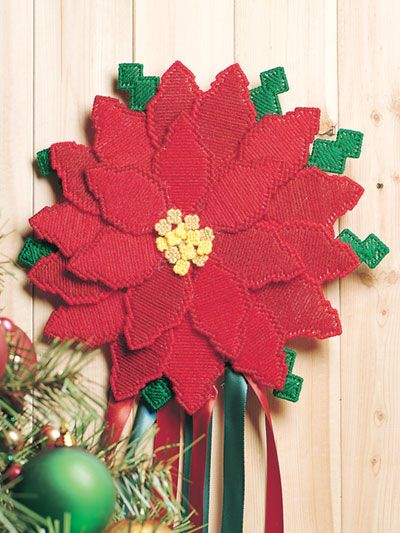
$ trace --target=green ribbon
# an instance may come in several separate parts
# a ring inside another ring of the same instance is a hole
[[[130,438],[131,441],[134,441],[142,436],[149,428],[155,421],[157,417],[157,413],[150,410],[146,405],[146,404],[140,401],[138,407],[135,418]]]
[[[190,485],[191,463],[192,455],[193,429],[193,419],[191,415],[186,414],[185,418],[184,435],[184,446],[183,469],[182,494],[182,504],[185,514],[188,515],[189,513],[189,505]]]
[[[235,373],[228,366],[225,371],[224,394],[224,471],[223,494],[222,520],[221,533],[242,533],[243,521],[244,491],[245,476],[244,465],[244,429],[247,389],[247,383],[243,376]]]

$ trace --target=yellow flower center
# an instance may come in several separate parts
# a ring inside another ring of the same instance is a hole
[[[183,217],[182,212],[178,209],[170,209],[167,213],[166,218],[161,219],[155,224],[154,228],[158,235],[156,239],[156,246],[159,251],[163,253],[168,262],[173,265],[173,270],[177,275],[184,276],[189,272],[191,264],[195,265],[198,267],[203,267],[212,251],[214,236],[213,230],[208,227],[200,229],[200,220],[198,215],[194,214],[189,214]]]

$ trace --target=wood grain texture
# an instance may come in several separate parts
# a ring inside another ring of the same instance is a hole
[[[218,71],[238,60],[253,86],[257,85],[260,71],[280,65],[285,67],[291,90],[280,97],[284,112],[299,106],[316,106],[322,109],[321,133],[340,127],[362,130],[366,135],[361,160],[348,160],[347,172],[367,189],[357,209],[340,221],[340,227],[348,227],[362,238],[373,230],[392,248],[391,254],[374,272],[362,267],[348,279],[330,286],[327,294],[341,313],[344,333],[341,338],[323,342],[298,342],[295,372],[304,377],[304,389],[297,405],[271,399],[283,480],[286,533],[397,533],[400,529],[399,463],[400,429],[400,393],[397,384],[400,367],[397,356],[400,333],[399,302],[399,262],[400,106],[399,33],[400,7],[395,0],[203,0],[1,0],[0,5],[0,56],[2,75],[0,81],[0,204],[7,227],[15,230],[0,251],[15,258],[28,229],[28,216],[56,199],[56,186],[38,175],[32,166],[33,153],[56,141],[71,140],[87,143],[90,139],[89,114],[95,94],[116,95],[117,64],[121,62],[144,62],[146,75],[160,74],[177,58],[194,71],[201,88],[206,89]],[[265,447],[263,415],[251,396],[246,424],[246,489],[244,533],[264,533]],[[8,282],[0,307],[30,333],[39,336],[52,305],[36,290],[33,301],[23,272],[15,269],[16,279]],[[210,533],[220,532],[223,423],[221,396],[213,419],[213,451],[211,481]],[[108,379],[108,359],[101,354],[86,371],[105,390]]]

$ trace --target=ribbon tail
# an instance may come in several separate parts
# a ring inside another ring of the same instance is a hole
[[[252,380],[248,379],[249,383],[259,400],[265,412],[266,418],[267,461],[267,479],[266,502],[266,510],[265,533],[283,533],[284,529],[283,512],[283,505],[281,479],[277,452],[272,423],[268,401],[266,391],[262,389]]]
[[[155,421],[157,417],[157,413],[152,411],[148,408],[144,402],[140,401],[139,403],[131,433],[130,440],[132,442],[140,438],[151,426]]]
[[[213,388],[213,395],[203,407],[193,415],[193,442],[201,438],[201,440],[193,446],[192,451],[191,472],[190,503],[197,513],[193,516],[192,521],[195,526],[199,528],[203,525],[203,509],[204,487],[206,471],[207,443],[207,438],[211,416],[217,395],[217,390],[215,386]]]
[[[179,456],[180,430],[180,410],[179,406],[175,400],[171,400],[157,412],[157,426],[158,430],[155,436],[154,446],[156,455],[156,459],[165,462],[172,461],[175,457]],[[173,488],[175,495],[177,494],[178,478],[178,461],[175,461],[176,464],[171,466],[171,472],[173,484]]]
[[[244,494],[245,486],[244,445],[245,416],[247,393],[248,386],[246,381],[242,375],[237,374],[227,367],[225,372],[224,393],[224,466],[222,522],[221,533],[242,533],[243,527]]]

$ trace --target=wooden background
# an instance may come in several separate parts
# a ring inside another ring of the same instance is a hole
[[[340,308],[344,332],[341,338],[323,342],[298,343],[297,373],[304,377],[304,387],[299,404],[271,401],[283,476],[286,533],[371,532],[398,533],[400,529],[400,402],[398,349],[400,332],[399,294],[400,81],[400,2],[391,0],[0,0],[0,205],[9,228],[16,232],[8,238],[5,252],[15,257],[28,230],[27,217],[54,201],[54,193],[47,179],[38,177],[32,164],[34,153],[58,140],[86,141],[85,127],[95,94],[114,95],[118,62],[144,62],[146,75],[160,74],[178,57],[197,74],[201,88],[206,88],[217,72],[238,60],[254,87],[260,71],[280,65],[285,67],[291,90],[280,98],[285,112],[301,105],[322,107],[321,132],[338,126],[366,133],[361,160],[349,160],[346,172],[365,187],[365,194],[356,210],[340,221],[340,227],[349,227],[362,238],[374,230],[393,250],[380,267],[372,271],[362,268],[344,281],[333,285],[327,290],[335,306]],[[247,467],[245,533],[263,533],[264,484],[262,418],[252,399],[246,434]],[[16,271],[16,281],[10,281],[2,299],[3,313],[13,318],[33,336],[39,336],[51,308],[42,298],[32,298],[23,273]],[[221,454],[220,414],[215,420],[215,440],[212,478],[211,533],[219,533],[220,506],[219,485]],[[88,371],[98,382],[107,383],[107,364],[101,355]]]

